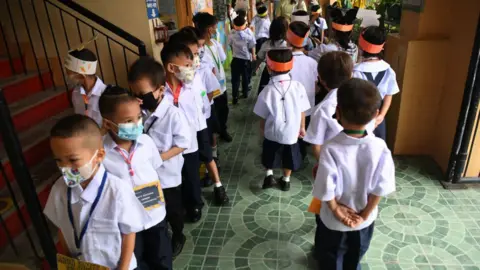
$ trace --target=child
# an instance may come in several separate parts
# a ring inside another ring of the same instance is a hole
[[[374,229],[374,222],[378,214],[378,205],[381,198],[395,191],[395,169],[391,153],[383,140],[369,134],[365,129],[367,124],[377,117],[381,99],[376,87],[367,81],[356,79],[351,79],[338,88],[338,102],[336,117],[344,130],[325,144],[320,154],[319,166],[312,195],[322,201],[325,206],[321,208],[320,221],[317,227],[317,232],[321,241],[316,243],[317,252],[315,256],[323,269],[360,269],[360,261],[368,249]]]
[[[307,95],[305,89],[302,84],[296,81],[292,80],[288,74],[292,68],[293,62],[291,49],[278,49],[276,50],[270,50],[267,54],[267,67],[269,72],[272,76],[270,82],[260,94],[254,108],[254,113],[261,117],[261,130],[265,138],[263,143],[262,162],[266,170],[266,175],[263,185],[264,189],[272,187],[275,181],[272,169],[279,166],[281,161],[283,172],[283,177],[279,179],[280,188],[284,191],[290,190],[290,177],[292,170],[297,170],[301,165],[301,156],[299,147],[297,142],[299,137],[305,136],[305,113],[310,107]],[[275,159],[281,156],[281,160]]]
[[[145,133],[152,138],[163,161],[163,165],[157,169],[165,198],[166,206],[166,218],[172,229],[172,247],[173,257],[179,255],[183,248],[186,238],[183,233],[184,223],[183,207],[181,187],[182,179],[182,168],[184,161],[182,154],[186,149],[190,147],[193,137],[187,120],[179,108],[175,107],[169,99],[164,98],[165,88],[165,71],[162,65],[150,57],[142,57],[131,65],[128,75],[128,80],[131,88],[134,95],[141,100],[141,107],[147,111],[149,115],[144,126]]]
[[[221,93],[219,93],[218,97],[214,95],[214,102],[220,129],[219,135],[221,139],[227,142],[231,142],[232,138],[227,129],[227,124],[229,112],[228,101],[228,97],[226,89],[226,78],[223,63],[226,59],[226,54],[221,44],[212,37],[216,34],[217,21],[216,17],[206,12],[199,12],[194,17],[195,26],[199,31],[200,35],[205,41],[205,53],[202,59],[202,63],[206,63],[214,67],[212,70],[221,85]]]
[[[265,61],[267,52],[272,49],[281,48],[286,48],[287,46],[286,39],[286,35],[288,27],[288,20],[284,17],[278,17],[273,20],[269,30],[269,39],[263,43],[260,50],[257,54],[259,61]],[[267,68],[264,68],[261,77],[258,92],[258,95],[268,83],[270,79],[270,76]]]
[[[315,98],[317,71],[317,62],[303,53],[303,46],[305,39],[308,39],[309,28],[308,25],[300,21],[295,21],[290,24],[287,33],[287,39],[288,43],[293,49],[293,67],[290,73],[293,80],[300,82],[305,88],[310,106],[312,109],[315,105]],[[299,143],[303,161],[307,154],[307,145],[302,138]],[[311,110],[305,112],[306,119],[305,124],[307,129],[310,121]]]
[[[66,71],[67,81],[68,85],[73,88],[72,97],[72,103],[76,114],[84,114],[92,118],[101,128],[102,124],[102,118],[98,108],[98,101],[106,86],[100,78],[96,76],[97,58],[93,52],[85,48],[83,43],[79,48],[69,52],[65,60],[64,66]]]
[[[84,115],[75,114],[59,120],[50,132],[50,143],[55,160],[63,175],[53,186],[43,212],[59,230],[59,237],[62,249],[66,251],[66,255],[84,261],[104,266],[113,269],[137,269],[137,263],[134,255],[135,233],[144,229],[145,219],[143,207],[137,199],[131,187],[114,175],[106,172],[102,162],[105,157],[105,151],[102,145],[102,136],[99,128],[95,121]]]
[[[198,118],[196,128],[196,135],[198,146],[198,151],[201,162],[205,163],[211,177],[215,184],[213,193],[214,203],[218,205],[223,205],[228,203],[229,199],[221,182],[217,167],[213,157],[207,127],[206,117],[203,113],[205,110],[205,105],[210,110],[210,101],[207,96],[207,92],[213,98],[213,92],[220,87],[214,75],[208,70],[198,69],[200,65],[199,52],[199,45],[198,40],[194,34],[188,32],[188,30],[181,31],[171,36],[170,41],[169,41],[172,45],[179,44],[187,45],[194,55],[194,63],[196,63],[196,71],[192,86],[195,93],[194,98],[197,105],[197,114]]]
[[[332,35],[332,40],[330,40],[330,44],[322,44],[313,50],[309,52],[309,56],[313,58],[318,61],[322,55],[326,53],[326,52],[339,50],[347,52],[351,56],[354,63],[358,62],[357,61],[358,53],[358,49],[356,45],[351,40],[351,34],[353,30],[354,24],[355,19],[358,12],[358,7],[353,8],[346,11],[338,7],[338,3],[336,1],[333,5],[328,7],[328,13],[332,20],[331,26],[333,30]]]
[[[163,162],[153,140],[147,135],[143,133],[142,115],[139,102],[136,98],[130,95],[128,91],[117,86],[106,88],[99,101],[99,106],[107,133],[104,138],[104,146],[106,153],[104,164],[107,171],[116,176],[130,186],[143,206],[146,217],[143,230],[136,234],[134,252],[140,269],[172,269],[172,247],[165,218],[166,214],[164,196],[159,178],[164,176],[157,174],[157,169],[161,167]]]
[[[321,44],[322,44],[324,40],[324,31],[328,29],[328,26],[326,21],[321,15],[322,9],[321,11],[321,6],[317,4],[318,5],[313,5],[311,8],[311,24],[310,33],[312,37],[318,39],[320,45]]]
[[[388,63],[381,59],[381,55],[385,41],[385,33],[378,27],[372,26],[365,29],[361,34],[359,40],[359,46],[361,50],[361,62],[354,66],[354,77],[367,80],[375,84],[379,90],[382,98],[382,105],[375,124],[376,128],[374,132],[376,136],[386,140],[386,130],[385,117],[390,107],[393,95],[397,94],[400,91],[396,80],[396,76],[395,72]]]
[[[233,97],[232,104],[237,104],[239,97],[240,78],[241,76],[242,84],[243,98],[248,98],[250,80],[252,71],[251,70],[252,60],[256,61],[255,48],[256,40],[251,30],[245,26],[247,22],[243,16],[237,16],[233,21],[234,25],[234,29],[230,34],[228,38],[228,45],[232,48],[233,58],[231,64],[232,95]]]
[[[268,16],[268,12],[267,8],[265,4],[261,2],[258,2],[256,6],[257,14],[253,19],[251,24],[255,32],[256,46],[256,50],[257,56],[263,43],[269,38],[269,32],[270,26],[271,24],[270,19]]]

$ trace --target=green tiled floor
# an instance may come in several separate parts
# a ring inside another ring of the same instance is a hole
[[[232,203],[227,207],[216,207],[211,205],[211,188],[204,189],[204,197],[207,204],[201,222],[186,225],[187,242],[183,252],[174,262],[175,269],[219,269],[223,270],[238,269],[315,269],[315,263],[310,255],[314,239],[315,223],[313,215],[305,211],[311,199],[311,177],[312,157],[306,168],[292,176],[290,192],[284,192],[274,189],[263,191],[261,187],[264,174],[260,161],[261,143],[257,119],[252,112],[255,93],[247,100],[241,100],[241,104],[231,108],[229,127],[234,139],[233,143],[221,145],[221,177]],[[397,193],[382,201],[373,239],[362,269],[480,269],[480,190],[449,191],[442,188],[436,179],[440,178],[434,164],[423,158],[396,158]]]

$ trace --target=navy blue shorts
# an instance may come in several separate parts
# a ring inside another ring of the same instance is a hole
[[[210,142],[210,138],[209,133],[207,128],[197,132],[198,152],[200,161],[205,163],[209,163],[213,160],[211,143]]]
[[[284,145],[264,138],[262,156],[262,164],[265,168],[270,169],[280,168],[293,170],[296,171],[301,167],[302,163],[302,157],[300,149],[298,142],[292,145]]]

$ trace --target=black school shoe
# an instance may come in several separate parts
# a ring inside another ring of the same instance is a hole
[[[273,187],[275,184],[275,179],[273,175],[269,175],[264,178],[264,183],[263,181],[262,189],[265,189]]]
[[[219,186],[221,187],[214,187],[213,193],[214,197],[214,203],[217,205],[224,205],[228,204],[229,200],[229,198],[226,193],[224,186]]]
[[[289,191],[290,189],[290,182],[286,182],[283,177],[280,177],[277,182],[278,182],[279,186],[282,191]]]
[[[192,210],[187,211],[187,218],[191,223],[195,223],[199,221],[201,219],[202,215],[202,210],[199,208],[195,208]]]
[[[182,251],[186,241],[186,239],[185,235],[182,234],[181,237],[172,238],[172,257],[177,257],[181,252]]]

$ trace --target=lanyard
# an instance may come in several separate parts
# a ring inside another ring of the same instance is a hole
[[[215,55],[210,46],[208,45],[206,45],[210,52],[211,52],[212,56],[214,59],[214,61],[217,67],[217,70],[220,71],[220,63],[218,59]]]
[[[85,107],[86,114],[88,112],[89,98],[87,95],[83,94],[82,95]]]
[[[146,129],[145,134],[148,134],[150,130],[155,123],[158,119],[158,117],[154,116],[151,117],[155,117],[154,118],[150,126]]]
[[[131,163],[135,152],[137,143],[135,141],[131,152],[129,152],[128,157],[125,155],[120,147],[116,146],[115,149],[123,158],[124,160],[127,164],[130,176],[134,176],[134,171]]]
[[[285,107],[285,96],[289,90],[292,82],[293,81],[289,80],[289,85],[286,91],[285,92],[279,91],[281,90],[277,88],[274,81],[272,79],[272,83],[276,91],[282,96],[281,100],[283,105],[284,117],[284,123],[288,122],[287,121],[287,115]],[[280,81],[280,84],[283,84],[283,81]],[[282,89],[283,91],[283,88]]]
[[[174,98],[173,102],[176,107],[178,107],[178,102],[182,86],[182,84],[179,84],[175,90],[173,90],[172,86],[169,84],[168,84],[170,88],[173,92],[173,100]]]
[[[349,135],[366,135],[366,130],[356,130],[344,129],[343,132]]]
[[[103,176],[101,184],[98,189],[97,194],[94,201],[92,205],[88,216],[83,228],[82,229],[78,238],[77,234],[77,230],[76,227],[74,223],[72,210],[71,205],[71,196],[72,188],[68,188],[67,193],[68,205],[67,203],[68,210],[68,214],[70,222],[73,228],[73,231],[75,240],[75,244],[77,249],[80,249],[81,245],[81,242],[87,230],[90,218],[91,218],[92,214],[96,207],[103,191],[105,184],[107,176],[106,170]]]

